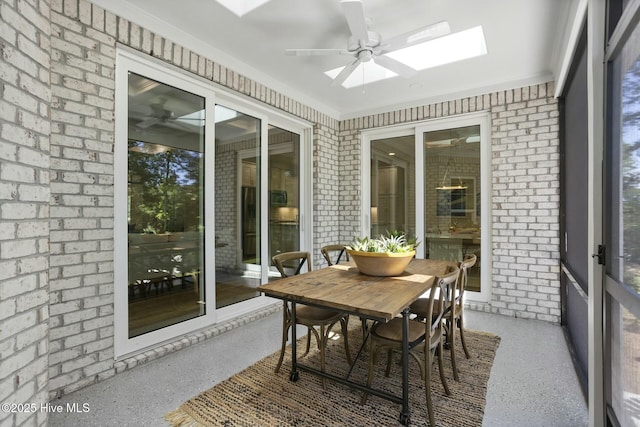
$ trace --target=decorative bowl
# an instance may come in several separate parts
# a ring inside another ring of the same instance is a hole
[[[347,252],[353,259],[360,272],[367,275],[376,276],[396,276],[402,274],[407,266],[415,255],[415,251],[399,253],[389,253],[369,252],[357,251],[348,249]]]

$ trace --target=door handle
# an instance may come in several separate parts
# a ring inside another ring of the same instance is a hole
[[[598,250],[596,254],[592,254],[592,258],[596,258],[597,257],[598,264],[603,265],[605,264],[605,260],[606,250],[604,245],[600,244],[599,246],[598,244]]]

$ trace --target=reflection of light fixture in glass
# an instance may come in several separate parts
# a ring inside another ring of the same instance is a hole
[[[376,224],[378,223],[378,208],[376,207],[371,207],[371,223],[375,225]]]
[[[447,162],[447,163],[443,177],[441,182],[439,186],[435,186],[436,190],[458,190],[467,189],[467,185],[464,185],[460,177],[458,177],[458,185],[451,185],[450,181],[446,186],[446,181],[449,171],[451,158]]]
[[[158,154],[163,153],[168,151],[172,148],[161,144],[148,143],[140,141],[136,141],[133,143],[129,143],[128,151],[132,152],[136,152],[146,154]]]
[[[458,185],[453,185],[449,182],[446,181],[448,176],[451,165],[452,158],[451,153],[452,146],[458,142],[464,142],[464,140],[451,140],[449,147],[449,155],[446,166],[445,171],[439,186],[435,186],[436,190],[460,190],[465,189],[468,187],[463,184],[462,179],[458,176]]]

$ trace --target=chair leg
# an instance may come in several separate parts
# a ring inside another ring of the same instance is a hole
[[[451,358],[452,367],[454,379],[455,381],[459,381],[459,377],[458,370],[456,362],[455,345],[455,331],[456,329],[454,323],[452,322],[447,335],[447,339],[449,343],[449,347]]]
[[[374,351],[374,346],[373,339],[371,339],[370,348],[369,362],[368,366],[367,387],[371,387],[372,380],[373,376],[373,371],[375,363],[376,355]],[[362,396],[361,403],[364,404],[366,403],[369,394],[365,391]]]
[[[275,373],[278,373],[283,361],[284,356],[288,337],[288,333],[290,326],[290,322],[287,317],[285,312],[283,327],[282,339],[281,350],[279,358],[275,369]]]
[[[441,340],[436,350],[438,354],[438,363],[440,376],[442,384],[446,394],[449,395],[451,394],[444,374],[443,359],[443,345],[442,340]]]
[[[320,353],[320,358],[321,372],[325,372],[325,352],[326,346],[328,339],[328,334],[331,328],[331,327],[326,328],[324,325],[321,325],[321,330],[320,337],[316,336],[318,340],[318,345]],[[322,377],[322,383],[323,389],[327,390],[326,389],[326,378]]]
[[[385,377],[389,377],[390,376],[391,360],[392,362],[393,351],[390,347],[387,351],[387,364],[385,372]]]
[[[430,426],[436,426],[433,408],[431,392],[431,388],[432,360],[433,351],[428,351],[425,348],[425,367],[424,371],[425,387],[425,393],[429,423]]]
[[[346,316],[340,320],[341,328],[343,336],[344,343],[347,360],[350,366],[352,364],[352,360],[349,347],[348,338],[348,320],[349,320],[348,316]]]
[[[314,328],[310,327],[308,327],[306,349],[302,357],[305,357],[309,352],[310,351],[311,337],[312,329],[314,333],[316,333]],[[318,341],[318,346],[320,349],[320,345]]]
[[[362,317],[360,318],[361,322],[362,335],[363,343],[366,338],[368,332],[368,328],[367,319]]]
[[[467,348],[464,336],[464,326],[463,315],[463,311],[461,311],[459,316],[457,320],[457,323],[460,333],[461,340],[464,352],[467,359],[469,359],[470,355]]]

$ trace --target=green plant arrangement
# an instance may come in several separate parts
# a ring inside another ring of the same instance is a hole
[[[377,238],[361,237],[356,237],[353,243],[346,248],[354,251],[380,253],[405,253],[414,251],[418,243],[415,238],[407,238],[405,233],[395,230],[393,231],[387,231],[386,234],[378,236]]]
[[[389,231],[384,234],[376,238],[362,237],[356,237],[352,244],[346,246],[348,253],[353,259],[360,272],[367,275],[376,276],[396,276],[402,274],[407,266],[415,255],[415,249],[418,244],[415,239],[407,238],[404,233],[396,231]]]

